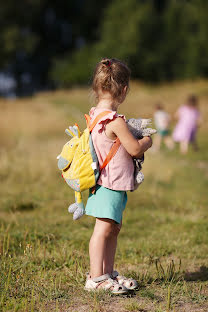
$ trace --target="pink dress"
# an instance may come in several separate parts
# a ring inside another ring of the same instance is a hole
[[[121,144],[117,152],[106,167],[102,170],[97,184],[101,185],[112,190],[123,191],[134,190],[134,166],[132,158]],[[126,118],[122,115],[118,115],[116,111],[109,110],[109,114],[100,119],[100,120],[93,130],[92,135],[93,144],[101,166],[110,150],[114,142],[114,141],[106,136],[105,131],[106,123],[118,117]],[[103,111],[106,111],[106,109],[93,107],[90,111],[90,117],[93,122],[94,118]]]
[[[189,142],[194,141],[197,129],[197,122],[200,116],[198,109],[191,107],[187,105],[184,105],[179,108],[177,112],[179,117],[178,123],[177,123],[173,132],[173,137],[174,141],[179,142],[184,141]]]

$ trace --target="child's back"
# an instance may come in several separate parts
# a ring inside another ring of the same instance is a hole
[[[114,190],[120,190],[125,191],[134,189],[134,166],[132,158],[123,146],[121,144],[117,152],[106,167],[102,170],[97,184],[101,185],[107,188]],[[102,165],[109,151],[114,143],[114,140],[110,139],[106,134],[106,124],[118,117],[125,118],[121,115],[118,115],[116,111],[109,110],[109,114],[100,119],[100,120],[93,130],[92,135],[93,143],[100,165]],[[93,107],[90,112],[90,117],[94,120],[99,113],[107,110],[104,108],[99,108]]]

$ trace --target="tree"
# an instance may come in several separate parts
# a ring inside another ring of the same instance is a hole
[[[53,75],[63,86],[69,86],[75,83],[86,83],[96,62],[103,57],[114,57],[119,58],[127,62],[131,68],[133,77],[153,82],[168,80],[189,78],[207,74],[208,62],[206,56],[208,49],[208,44],[206,39],[208,34],[208,23],[206,17],[207,8],[208,4],[203,0],[170,0],[168,1],[116,0],[111,2],[105,11],[100,33],[100,39],[95,43],[83,48],[77,52],[72,53],[70,57],[64,61],[57,61]],[[61,71],[56,71],[59,68],[64,68],[65,74]],[[68,73],[68,79],[61,79]]]

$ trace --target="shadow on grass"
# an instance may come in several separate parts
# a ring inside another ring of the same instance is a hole
[[[208,281],[208,267],[202,266],[201,266],[198,271],[192,272],[186,272],[184,276],[184,280],[189,281]]]
[[[36,208],[36,204],[35,204],[32,202],[27,202],[23,203],[18,203],[20,204],[16,205],[15,210],[20,211],[30,211],[35,209]]]

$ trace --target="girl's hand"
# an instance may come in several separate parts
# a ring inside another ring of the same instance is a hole
[[[139,139],[139,143],[143,144],[145,149],[147,150],[148,149],[152,146],[152,138],[148,136],[149,137],[145,137],[140,140]]]
[[[139,154],[139,158],[143,156],[144,152],[146,152],[152,145],[152,138],[150,137],[146,137],[142,138],[142,139],[138,141],[141,146],[142,146],[143,152],[140,156]]]

